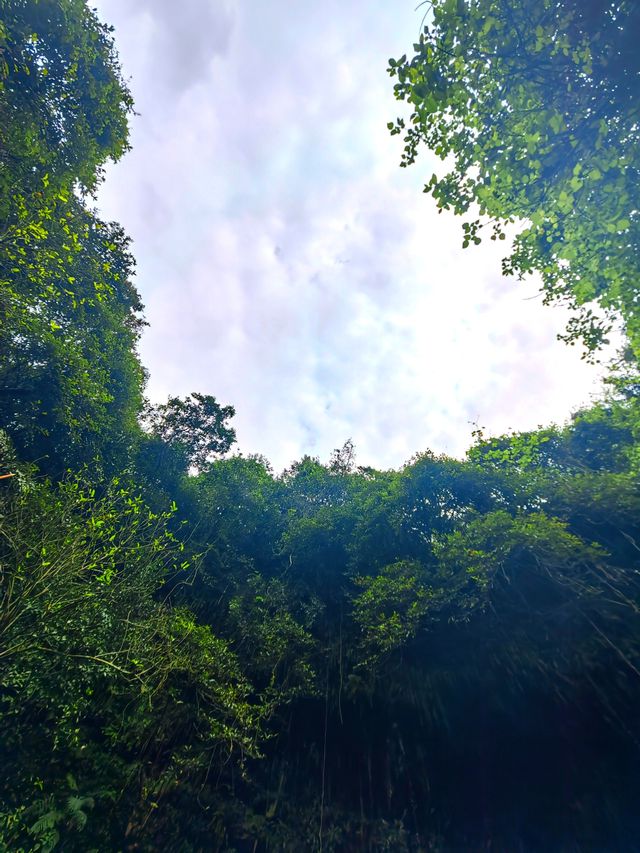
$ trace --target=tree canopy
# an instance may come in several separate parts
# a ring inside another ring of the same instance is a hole
[[[23,210],[42,206],[42,200],[76,182],[83,191],[95,189],[107,159],[118,160],[128,148],[128,117],[133,105],[132,98],[121,77],[110,28],[102,23],[83,0],[2,0],[0,27],[0,188],[0,216],[6,225]]]
[[[227,420],[236,415],[233,406],[221,406],[213,396],[194,393],[183,399],[172,397],[164,404],[149,407],[146,413],[146,418],[153,434],[185,458],[186,464],[200,471],[204,470],[217,457],[227,452],[235,441],[235,430],[227,425]]]
[[[428,21],[410,58],[390,59],[390,74],[397,79],[395,97],[411,104],[411,116],[389,123],[392,133],[404,136],[403,166],[412,165],[422,147],[446,162],[444,168],[436,171],[424,187],[442,209],[465,215],[464,246],[478,242],[487,230],[493,239],[505,239],[507,223],[517,223],[518,232],[511,251],[502,264],[505,273],[521,276],[534,272],[540,274],[545,301],[564,300],[574,311],[566,334],[569,341],[581,339],[591,351],[602,343],[613,319],[621,316],[637,359],[640,355],[640,310],[638,298],[640,129],[639,114],[640,61],[635,47],[640,26],[640,12],[636,2],[552,0],[506,2],[502,0],[434,0],[427,12]]]
[[[2,0],[0,7],[0,409],[3,424],[25,459],[57,462],[57,475],[67,467],[100,460],[113,472],[126,463],[125,435],[135,427],[144,377],[135,349],[141,325],[142,303],[131,281],[134,265],[122,227],[102,222],[85,204],[86,196],[98,186],[106,160],[117,160],[128,149],[128,118],[133,102],[123,81],[109,30],[83,0]]]
[[[122,80],[109,30],[81,0],[0,0],[0,786],[0,852],[148,851],[280,853],[301,851],[632,850],[638,839],[640,656],[640,383],[637,373],[637,99],[636,4],[542,0],[436,0],[413,60],[392,61],[398,94],[415,108],[406,133],[405,163],[412,162],[423,142],[453,166],[427,185],[442,208],[481,217],[465,224],[465,242],[477,242],[487,224],[498,240],[511,220],[523,228],[505,265],[508,272],[541,272],[546,297],[623,315],[630,343],[610,377],[608,394],[561,425],[488,438],[479,428],[464,460],[422,451],[396,471],[360,466],[350,438],[324,462],[306,454],[278,475],[262,456],[233,454],[235,409],[202,392],[154,405],[143,399],[145,376],[136,348],[144,321],[128,237],[117,223],[103,222],[89,204],[105,163],[126,151],[131,98]],[[606,331],[598,318],[583,312],[568,332],[596,348]]]

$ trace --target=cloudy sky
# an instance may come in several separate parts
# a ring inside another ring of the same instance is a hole
[[[154,401],[199,390],[237,408],[235,423],[242,452],[262,452],[280,469],[306,452],[326,459],[332,449],[353,438],[359,463],[393,468],[424,448],[459,456],[468,447],[474,422],[495,433],[563,420],[597,390],[597,371],[580,360],[580,352],[555,340],[567,319],[561,310],[543,307],[535,286],[500,278],[500,247],[492,243],[461,251],[461,220],[437,214],[432,200],[420,191],[436,165],[426,153],[411,170],[398,168],[401,144],[385,127],[404,108],[394,101],[386,60],[409,51],[419,32],[422,12],[413,2],[318,0],[99,0],[98,13],[111,24],[139,114],[132,120],[132,153],[109,171],[98,201],[104,216],[121,221],[134,241],[139,286],[150,324],[140,350],[151,375],[148,393]]]

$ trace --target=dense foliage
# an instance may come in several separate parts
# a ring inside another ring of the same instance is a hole
[[[306,456],[277,476],[263,457],[232,455],[234,410],[199,392],[153,406],[143,400],[144,374],[135,349],[143,318],[126,237],[118,225],[101,222],[88,203],[106,161],[126,151],[130,101],[108,31],[81,0],[0,0],[0,851],[265,851],[632,850],[639,836],[640,567],[639,392],[633,286],[636,111],[632,5],[438,0],[414,61],[393,63],[400,90],[416,107],[407,142],[407,161],[422,141],[455,158],[451,176],[429,184],[440,205],[463,212],[474,202],[497,226],[513,217],[530,219],[506,265],[515,271],[541,270],[546,291],[585,304],[593,297],[625,318],[630,341],[600,402],[562,426],[488,439],[479,429],[464,461],[421,452],[398,471],[358,467],[351,441],[324,463]],[[584,252],[586,217],[593,221],[593,255]],[[624,214],[604,189],[611,179]],[[606,118],[607,131],[590,119],[596,109]],[[591,279],[582,267],[598,257]],[[580,204],[566,205],[567,185]]]
[[[507,274],[539,273],[546,301],[565,300],[574,310],[567,336],[570,341],[581,337],[591,350],[601,343],[613,319],[622,316],[637,359],[640,355],[640,317],[637,290],[638,273],[640,136],[639,119],[640,62],[636,46],[640,25],[640,9],[634,0],[538,0],[436,0],[430,5],[429,22],[415,47],[415,56],[390,61],[390,74],[398,79],[394,93],[413,107],[409,119],[390,123],[391,132],[404,135],[403,165],[412,164],[423,145],[446,162],[446,174],[434,174],[425,187],[442,209],[471,216],[464,224],[464,245],[480,242],[483,228],[491,231],[491,239],[505,239],[505,224],[517,222],[520,230],[502,267]]]
[[[117,160],[127,148],[127,117],[132,108],[131,96],[122,82],[109,31],[82,0],[1,1],[0,15],[0,418],[23,459],[37,460],[43,470],[57,474],[90,461],[114,472],[126,465],[128,437],[134,429],[142,398],[143,372],[135,351],[141,323],[141,301],[131,282],[133,263],[121,226],[101,222],[82,200],[98,183],[106,160]]]

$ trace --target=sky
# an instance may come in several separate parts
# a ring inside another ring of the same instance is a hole
[[[393,98],[393,82],[386,71],[388,58],[410,52],[419,34],[423,10],[413,2],[318,0],[98,0],[99,17],[115,27],[115,41],[137,108],[131,124],[132,151],[109,169],[97,202],[103,216],[121,222],[132,238],[140,290],[150,325],[140,344],[141,359],[150,372],[148,395],[155,402],[197,391],[234,406],[239,450],[265,455],[278,471],[306,453],[325,460],[349,438],[355,443],[357,464],[397,468],[420,450],[462,456],[477,424],[493,435],[563,421],[598,391],[598,369],[580,360],[581,351],[556,340],[568,317],[562,309],[543,306],[535,281],[524,283],[500,277],[500,259],[506,245],[488,242],[462,251],[461,219],[438,211],[421,189],[439,163],[426,151],[411,169],[399,169],[402,142],[388,133],[387,123],[407,110]]]

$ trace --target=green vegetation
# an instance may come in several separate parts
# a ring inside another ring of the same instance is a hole
[[[119,225],[102,223],[86,204],[87,193],[96,187],[107,159],[117,160],[127,149],[127,121],[133,101],[120,77],[109,32],[81,0],[1,1],[0,17],[0,422],[9,432],[22,459],[37,460],[43,471],[57,475],[86,463],[99,464],[112,474],[127,464],[128,445],[142,401],[143,371],[134,350],[140,328],[142,304],[130,280],[133,266],[126,237]]]
[[[307,456],[277,476],[262,457],[232,455],[234,409],[198,393],[154,407],[146,403],[136,345],[143,318],[126,237],[118,225],[101,222],[89,205],[104,163],[125,152],[131,99],[122,81],[110,36],[82,0],[0,0],[0,847],[7,851],[267,851],[630,850],[637,846],[640,730],[640,527],[637,297],[634,290],[637,224],[637,83],[634,4],[436,0],[415,58],[391,63],[400,95],[415,107],[406,141],[406,163],[423,142],[454,164],[449,175],[428,184],[439,205],[463,214],[476,204],[481,218],[466,225],[466,243],[488,222],[499,239],[505,222],[526,220],[505,267],[519,274],[540,271],[547,297],[568,299],[579,313],[568,335],[596,348],[605,333],[588,307],[591,300],[624,321],[630,343],[609,377],[606,397],[562,427],[476,440],[463,461],[422,452],[396,472],[358,467],[350,441],[325,464]]]
[[[452,164],[445,175],[434,174],[425,187],[442,209],[470,215],[464,226],[464,246],[480,242],[483,229],[489,230],[492,239],[505,239],[505,224],[517,222],[520,228],[511,253],[502,263],[506,274],[540,273],[545,301],[563,300],[575,310],[566,336],[569,342],[581,338],[591,350],[600,345],[614,317],[621,314],[636,358],[640,357],[640,315],[637,294],[638,268],[640,143],[638,93],[640,82],[640,61],[636,47],[640,12],[633,0],[541,0],[535,3],[528,0],[436,0],[431,6],[430,22],[414,47],[415,57],[389,61],[391,77],[397,77],[396,97],[411,103],[411,117],[389,124],[393,134],[403,134],[405,143],[402,166],[412,164],[423,145]]]

